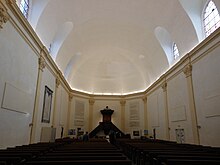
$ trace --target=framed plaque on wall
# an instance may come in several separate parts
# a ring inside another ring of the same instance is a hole
[[[46,86],[45,85],[44,97],[43,106],[42,117],[41,122],[44,123],[49,123],[50,121],[51,106],[52,102],[52,97],[53,91],[49,88]]]

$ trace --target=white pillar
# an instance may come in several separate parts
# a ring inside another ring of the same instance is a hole
[[[161,87],[162,87],[164,96],[164,100],[165,114],[165,128],[166,136],[166,140],[170,140],[170,135],[169,120],[168,107],[167,92],[167,84],[168,83],[164,82]]]
[[[148,130],[148,117],[147,104],[147,96],[144,96],[142,99],[144,103],[144,130]]]
[[[44,48],[46,47],[43,47],[41,51],[40,56],[38,60],[38,74],[36,87],[35,98],[33,114],[32,119],[32,123],[30,124],[31,128],[30,135],[30,143],[34,143],[35,141],[36,131],[38,119],[39,105],[40,92],[41,86],[42,74],[44,69],[46,65],[45,59],[43,58]]]
[[[53,113],[52,126],[55,127],[55,124],[56,120],[55,122],[56,116],[57,111],[56,113],[57,109],[56,105],[57,99],[57,94],[60,83],[60,80],[58,76],[55,81],[56,81],[55,84],[56,82],[56,86],[54,96],[54,104]]]
[[[193,88],[192,77],[192,66],[193,65],[189,64],[184,67],[183,71],[186,77],[187,81],[187,86],[189,102],[189,106],[191,115],[192,125],[192,129],[194,141],[195,144],[200,144],[199,135],[197,119],[195,103]]]
[[[67,118],[66,127],[65,125],[66,130],[64,132],[64,136],[67,136],[67,133],[70,128],[70,124],[71,126],[70,121],[70,117],[72,106],[72,102],[73,94],[71,93],[69,93],[68,107]]]
[[[126,101],[125,100],[121,100],[120,102],[121,106],[121,129],[124,133],[125,129],[125,107]]]
[[[91,132],[93,128],[93,108],[95,101],[93,98],[90,98],[89,101],[89,131]]]

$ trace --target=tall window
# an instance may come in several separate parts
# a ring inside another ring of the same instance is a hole
[[[172,48],[174,60],[178,58],[179,56],[179,52],[176,44],[174,42],[173,45],[173,50]]]
[[[208,36],[217,29],[220,25],[220,18],[219,13],[213,1],[211,0],[210,0],[205,9],[204,14],[204,28],[206,37]]]
[[[19,7],[21,11],[25,17],[26,18],[28,18],[29,4],[29,0],[21,0],[20,5]]]

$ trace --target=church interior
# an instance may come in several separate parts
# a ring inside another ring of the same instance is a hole
[[[191,151],[202,149],[216,154],[212,163],[220,164],[220,140],[220,16],[220,0],[136,0],[7,0],[0,0],[0,136],[0,164],[2,159],[1,153],[9,148],[14,148],[18,146],[30,146],[41,145],[43,149],[70,150],[77,152],[84,150],[100,150],[99,158],[111,151],[108,162],[103,160],[86,162],[86,164],[96,164],[145,165],[148,159],[153,161],[154,157],[143,150],[144,146],[155,148],[168,148],[176,151],[177,145]],[[43,157],[37,161],[24,162],[27,164],[48,164],[50,159],[48,155],[46,163]],[[90,142],[78,144],[76,140],[81,141],[87,131]],[[178,164],[177,158],[170,161],[167,157],[165,164]],[[201,160],[200,164],[212,164],[206,162],[211,157],[207,156],[207,160]],[[62,163],[55,159],[53,154],[53,164]],[[118,148],[123,151],[123,155],[117,155]],[[111,146],[113,133],[116,139]],[[118,157],[124,160],[109,161]],[[165,159],[159,158],[158,165]],[[87,159],[85,155],[77,155]],[[74,163],[69,160],[66,164]],[[97,155],[91,159],[96,159]],[[1,163],[6,165],[8,162]]]

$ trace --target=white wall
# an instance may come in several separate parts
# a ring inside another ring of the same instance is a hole
[[[140,136],[143,132],[144,128],[144,107],[142,99],[130,99],[126,101],[125,108],[125,133],[128,134],[132,135],[133,131],[140,131]],[[132,108],[132,106],[136,106],[136,108]]]
[[[36,87],[38,67],[38,58],[33,51],[27,44],[21,36],[15,29],[9,21],[7,24],[4,24],[4,29],[0,29],[0,94],[0,99],[1,103],[0,114],[0,148],[4,148],[10,146],[25,144],[29,144],[30,133],[30,129],[29,124],[31,123],[33,114],[35,93]],[[7,82],[6,88],[4,87]]]
[[[219,45],[216,49],[211,49],[208,54],[193,65],[193,82],[195,99],[197,115],[198,124],[201,128],[199,130],[201,144],[206,145],[216,146],[220,146],[220,141],[219,143],[220,135],[220,82],[220,55],[219,57],[220,51]]]
[[[58,89],[57,87],[56,104],[55,112],[52,113],[55,113],[54,120],[54,126],[56,129],[56,138],[60,138],[61,136],[61,131],[63,126],[64,129],[63,136],[67,136],[68,126],[67,120],[68,112],[68,108],[69,96],[66,90],[64,89],[62,85],[59,85]]]
[[[149,130],[148,134],[153,137],[153,129],[155,129],[156,133],[156,138],[161,139],[166,139],[165,120],[165,116],[164,93],[162,88],[161,87],[157,89],[152,93],[148,96],[147,104],[148,118],[148,132]]]
[[[35,135],[35,142],[39,142],[40,140],[41,135],[42,127],[51,127],[53,118],[53,109],[54,105],[55,85],[55,78],[54,76],[47,67],[45,67],[42,73],[42,77],[41,81],[40,92],[38,111],[37,118],[37,125]],[[43,106],[44,100],[44,96],[45,86],[46,86],[53,91],[52,98],[51,110],[50,115],[50,119],[49,123],[44,123],[40,120],[42,120]]]
[[[168,106],[169,118],[170,136],[170,140],[175,141],[176,141],[176,134],[175,130],[178,129],[184,129],[185,138],[185,142],[189,143],[193,143],[193,137],[191,116],[189,106],[189,102],[187,86],[187,81],[185,76],[183,72],[182,72],[176,76],[168,82],[167,88],[168,98]]]
[[[69,115],[70,115],[70,128],[68,129],[73,129],[77,130],[77,128],[81,128],[84,132],[89,131],[89,105],[88,99],[85,99],[80,97],[76,97],[74,96],[71,103],[72,103],[71,111]],[[76,102],[80,104],[82,104],[81,105],[83,109],[82,109],[79,107],[77,107]],[[84,112],[79,112],[82,111]],[[79,121],[80,119],[80,123]]]

